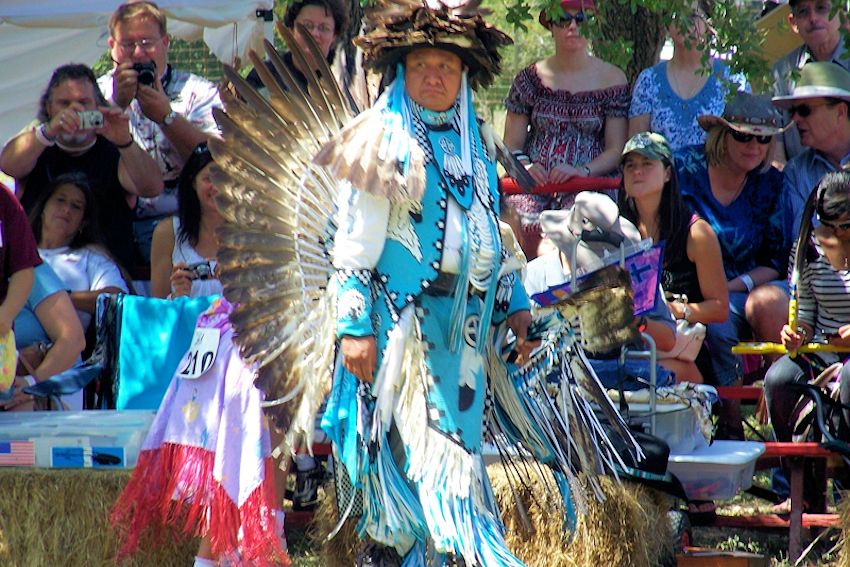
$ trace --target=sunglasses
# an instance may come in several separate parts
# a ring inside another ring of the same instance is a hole
[[[814,108],[821,106],[833,106],[838,103],[829,101],[825,101],[817,104],[807,103],[809,104],[802,104],[789,107],[789,113],[792,118],[796,113],[802,118],[806,118],[813,112]]]
[[[741,132],[734,130],[730,130],[731,137],[737,141],[741,143],[748,143],[755,138],[758,143],[762,145],[769,144],[772,138],[772,135],[757,135],[746,133]]]
[[[591,16],[583,11],[578,11],[575,15],[565,12],[561,18],[556,20],[552,20],[552,25],[561,28],[565,28],[569,27],[574,19],[577,26],[582,24],[585,20],[592,20]]]
[[[845,231],[850,229],[850,220],[842,223],[833,223],[822,220],[818,215],[818,220],[820,224],[828,228],[834,232],[840,230]]]

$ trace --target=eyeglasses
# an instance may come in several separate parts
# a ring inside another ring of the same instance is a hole
[[[846,221],[841,223],[835,223],[829,222],[822,220],[818,215],[818,220],[820,224],[828,228],[834,232],[839,230],[844,231],[850,229],[850,221]]]
[[[295,23],[304,27],[308,32],[312,34],[316,30],[320,33],[324,35],[331,34],[335,34],[335,26],[326,24],[320,24],[318,25],[311,21],[300,21]]]
[[[769,144],[772,138],[772,135],[757,135],[745,133],[730,129],[730,133],[733,138],[737,141],[741,143],[748,143],[755,138],[759,144],[764,145]]]
[[[814,108],[821,106],[833,106],[835,103],[827,102],[820,103],[814,104],[811,103],[796,105],[789,107],[789,112],[792,117],[797,114],[802,118],[806,118],[812,113]]]
[[[563,16],[559,19],[551,21],[551,24],[556,27],[563,28],[569,27],[574,19],[577,26],[581,25],[584,21],[588,21],[592,20],[592,16],[583,11],[579,11],[574,15],[568,12],[564,12]]]
[[[162,38],[161,37],[156,39],[143,39],[135,41],[123,41],[117,43],[118,47],[125,53],[132,53],[138,47],[148,53],[154,51]]]

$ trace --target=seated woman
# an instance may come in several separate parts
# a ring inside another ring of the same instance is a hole
[[[807,341],[850,347],[850,272],[847,259],[850,254],[850,172],[827,173],[817,186],[817,216],[819,223],[807,245],[807,263],[799,275],[798,288],[798,325],[794,329],[785,324],[781,331],[781,341],[791,352]],[[843,404],[850,404],[850,367],[847,363],[848,353],[813,352],[796,354],[795,358],[785,354],[771,365],[765,376],[765,396],[775,436],[778,441],[792,441],[791,415],[800,395],[788,389],[789,384],[809,381],[834,362],[845,362],[840,374],[840,399]],[[843,425],[850,423],[850,412],[845,412]],[[845,427],[840,433],[844,440],[850,432]]]
[[[30,216],[30,221],[38,242],[40,257],[49,264],[68,291],[83,328],[87,330],[95,311],[98,295],[105,293],[128,293],[128,287],[118,265],[103,246],[95,210],[96,204],[88,182],[82,174],[73,173],[57,176],[46,188],[42,197],[36,204]]]
[[[699,123],[708,133],[705,145],[690,146],[676,154],[677,176],[685,203],[711,226],[719,240],[729,297],[730,314],[726,321],[707,324],[706,340],[711,354],[709,363],[700,367],[707,383],[722,386],[740,384],[743,374],[741,359],[731,352],[731,347],[749,336],[750,328],[757,340],[778,342],[780,329],[787,316],[787,290],[777,285],[765,285],[784,275],[789,252],[780,203],[782,188],[782,173],[769,165],[775,135],[782,131],[782,119],[768,97],[737,93],[726,105],[722,116],[699,116]],[[743,432],[740,424],[739,405],[731,402],[724,406],[728,412],[722,422],[733,428],[728,435],[740,436]]]
[[[674,294],[684,301],[668,301],[668,306],[675,319],[706,324],[725,322],[728,315],[728,294],[725,283],[719,243],[711,227],[686,207],[679,192],[677,176],[672,164],[672,152],[665,138],[659,134],[644,132],[634,136],[627,142],[623,154],[623,178],[619,195],[619,209],[622,216],[635,224],[643,238],[652,238],[655,243],[664,242],[663,267],[661,282],[665,294]],[[673,358],[664,358],[660,363],[675,373],[677,380],[702,383],[702,376],[694,362]]]
[[[663,135],[673,150],[677,151],[687,146],[705,143],[706,133],[699,126],[694,117],[701,115],[719,115],[723,110],[729,88],[749,91],[749,85],[743,75],[733,75],[725,63],[717,59],[703,60],[706,46],[711,44],[711,17],[714,5],[714,0],[697,0],[685,8],[685,13],[675,13],[668,30],[673,47],[673,55],[669,61],[663,61],[642,71],[634,85],[629,113],[629,137],[644,131],[652,131]]]
[[[538,184],[565,182],[574,177],[604,176],[616,172],[619,157],[626,139],[629,89],[625,76],[620,69],[592,55],[589,50],[587,35],[581,30],[593,25],[596,6],[592,0],[562,0],[560,18],[550,19],[545,12],[540,12],[539,21],[552,34],[555,50],[554,55],[531,65],[517,74],[505,101],[507,112],[504,140]],[[556,195],[518,195],[505,198],[518,214],[520,226],[513,226],[527,258],[532,259],[537,256],[541,235],[539,216],[542,210],[567,209],[573,204],[574,194]]]
[[[23,367],[18,373],[26,373],[18,378],[24,387],[43,381],[80,363],[80,354],[86,344],[82,327],[63,283],[46,262],[35,268],[35,283],[24,307],[14,321],[16,346],[20,354],[20,362]],[[34,400],[32,396],[19,391],[12,400],[3,406],[8,410],[54,409],[46,400]],[[77,393],[62,397],[61,402],[66,409],[83,410],[83,393],[81,389]]]
[[[197,297],[205,295],[222,294],[223,288],[216,275],[216,257],[219,250],[216,229],[224,222],[215,204],[216,190],[210,179],[210,164],[214,160],[205,142],[195,148],[183,168],[178,185],[178,215],[164,220],[156,226],[153,237],[151,260],[151,284],[153,297],[172,298],[183,296]]]

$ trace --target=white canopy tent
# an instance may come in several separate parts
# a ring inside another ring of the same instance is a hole
[[[107,20],[122,0],[1,0],[0,5],[0,68],[2,72],[0,83],[0,145],[10,138],[36,117],[39,98],[54,68],[66,63],[77,62],[92,65],[107,49]],[[168,31],[174,37],[189,40],[202,38],[216,57],[225,62],[232,62],[237,55],[245,62],[248,46],[261,51],[262,36],[270,33],[270,26],[265,30],[263,18],[258,16],[258,10],[269,11],[273,6],[273,0],[158,0],[157,4],[168,14]]]

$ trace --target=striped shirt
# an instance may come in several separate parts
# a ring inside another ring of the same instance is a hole
[[[829,335],[835,335],[840,327],[850,322],[850,269],[837,270],[831,266],[818,245],[818,258],[808,262],[801,274],[798,297],[798,320],[814,326],[814,341],[825,341]]]

